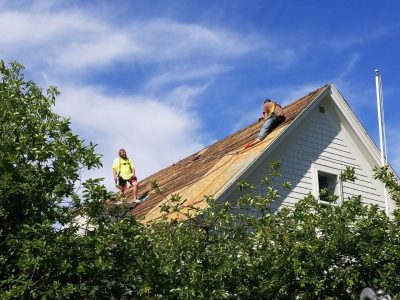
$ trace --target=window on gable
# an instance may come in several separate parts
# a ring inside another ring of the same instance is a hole
[[[320,200],[321,204],[327,205],[332,204],[340,204],[343,198],[342,195],[342,183],[339,179],[339,174],[333,170],[328,169],[330,168],[314,165],[314,192],[316,197]]]
[[[318,188],[320,200],[326,202],[331,202],[329,198],[329,195],[337,195],[338,193],[338,180],[337,175],[326,173],[327,172],[318,171]]]

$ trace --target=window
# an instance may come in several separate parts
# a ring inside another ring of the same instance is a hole
[[[333,174],[331,174],[324,172],[318,171],[318,184],[319,188],[318,188],[320,200],[322,201],[329,202],[329,200],[328,195],[337,195],[337,176]],[[328,194],[326,193],[327,190]]]
[[[313,187],[315,197],[319,198],[322,204],[327,204],[325,205],[334,204],[340,204],[342,201],[342,184],[339,178],[339,173],[335,170],[331,170],[324,166],[313,165],[314,173]],[[334,195],[338,197],[336,201],[332,201],[332,198],[329,197],[329,195]]]
[[[320,113],[325,114],[325,108],[323,106],[319,106],[319,111]]]

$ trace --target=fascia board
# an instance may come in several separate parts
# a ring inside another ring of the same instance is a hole
[[[353,112],[345,99],[338,90],[333,84],[331,84],[332,98],[334,102],[337,106],[339,110],[350,125],[358,137],[366,148],[368,152],[372,156],[373,160],[377,166],[381,166],[381,160],[380,151],[377,146],[371,138],[357,117]],[[389,164],[389,169],[393,172],[398,180],[398,176],[394,170]]]

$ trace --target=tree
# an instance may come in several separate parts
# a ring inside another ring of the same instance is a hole
[[[63,224],[69,221],[68,210],[61,204],[68,199],[76,200],[75,185],[79,178],[79,171],[83,168],[101,167],[100,156],[94,153],[94,145],[85,146],[82,140],[71,132],[69,125],[70,121],[55,114],[51,109],[59,92],[52,86],[47,91],[47,95],[43,95],[42,90],[33,81],[25,81],[22,73],[23,67],[17,63],[12,63],[8,69],[1,61],[0,68],[2,79],[0,85],[1,109],[0,107],[1,131],[0,151],[2,155],[0,164],[1,182],[1,213],[0,224],[4,234],[17,229],[22,225],[30,225],[48,221],[52,223],[59,222]],[[80,205],[79,201],[73,201],[67,204]]]
[[[105,202],[113,197],[101,184],[101,179],[93,179],[80,183],[80,170],[101,167],[100,156],[94,153],[95,145],[87,144],[71,131],[68,120],[51,111],[59,92],[51,86],[45,94],[34,82],[24,80],[22,65],[11,63],[8,67],[1,61],[0,105],[0,299],[352,299],[357,298],[365,286],[382,289],[400,298],[400,214],[398,209],[390,219],[376,206],[365,206],[359,196],[348,199],[341,205],[322,206],[311,194],[291,208],[283,208],[276,212],[271,211],[270,206],[280,196],[274,180],[279,176],[279,162],[273,163],[261,184],[267,187],[265,195],[256,194],[252,183],[242,182],[237,185],[243,196],[236,201],[220,203],[211,197],[205,199],[209,205],[204,210],[192,206],[187,215],[187,221],[170,220],[166,216],[170,211],[178,211],[186,201],[179,195],[173,195],[162,207],[166,217],[144,225],[128,213],[124,206],[106,210]],[[400,205],[400,184],[388,167],[375,169],[375,176],[386,184],[394,200]],[[74,221],[78,216],[84,216],[90,221],[92,229],[78,227]],[[354,170],[346,169],[341,179],[354,180]],[[335,195],[324,195],[332,202],[337,201]],[[154,183],[154,190],[162,194],[162,189]],[[81,184],[84,188],[79,194],[76,188]],[[290,183],[284,181],[283,188],[290,188]]]
[[[200,218],[189,215],[186,222],[171,222],[166,220],[153,223],[154,233],[151,237],[153,248],[157,251],[164,276],[170,280],[164,282],[166,288],[153,289],[155,295],[180,299],[296,299],[357,299],[365,286],[382,289],[393,295],[399,295],[400,247],[398,217],[391,221],[379,207],[364,205],[360,196],[348,199],[340,206],[323,206],[311,195],[297,203],[294,208],[284,208],[274,213],[268,208],[280,196],[274,186],[274,179],[279,176],[280,163],[274,163],[262,183],[268,187],[266,194],[261,196],[254,194],[254,185],[244,182],[239,183],[239,189],[244,193],[237,203],[216,203],[213,199],[208,198],[209,207],[199,211],[192,208]],[[400,187],[393,174],[386,168],[375,170],[380,178],[390,178],[391,193],[398,193]],[[175,194],[163,208],[168,213],[177,209],[186,202]],[[348,168],[341,175],[341,180],[355,180],[354,169]],[[290,183],[284,182],[283,186],[290,189]]]
[[[100,156],[94,152],[96,145],[84,141],[71,132],[69,120],[54,113],[52,108],[59,93],[56,88],[50,87],[44,96],[42,89],[33,82],[24,80],[23,66],[15,62],[7,66],[1,60],[0,65],[1,80],[0,87],[0,123],[1,129],[0,154],[0,299],[7,299],[88,299],[131,297],[132,292],[135,296],[147,294],[147,273],[157,267],[156,260],[150,251],[145,250],[152,245],[147,242],[147,233],[133,217],[118,218],[122,209],[106,211],[105,201],[114,197],[101,184],[101,179],[91,179],[81,183],[79,174],[82,170],[101,167]],[[96,229],[92,232],[79,227],[75,221],[80,216],[85,216]],[[83,186],[82,191],[77,188]]]

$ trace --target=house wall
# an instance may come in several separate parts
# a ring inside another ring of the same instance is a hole
[[[280,189],[281,198],[274,205],[275,209],[283,205],[291,206],[299,200],[311,193],[318,195],[318,181],[316,177],[317,170],[323,171],[339,175],[346,166],[354,167],[357,178],[354,183],[348,182],[342,183],[342,201],[352,196],[361,195],[364,203],[377,204],[385,210],[385,205],[383,193],[383,184],[373,179],[372,170],[374,166],[369,163],[371,160],[363,150],[356,146],[356,137],[349,125],[340,121],[339,112],[328,94],[321,102],[320,105],[313,109],[307,118],[302,121],[300,125],[295,128],[276,149],[265,158],[259,161],[257,167],[244,180],[253,183],[256,187],[259,194],[265,193],[266,188],[259,183],[266,175],[271,162],[277,160],[282,163],[281,172],[283,178],[275,181],[278,188],[283,181],[289,181],[292,185],[291,191]],[[234,191],[232,197],[238,198],[238,192]],[[324,107],[324,113],[320,113],[319,106]]]

